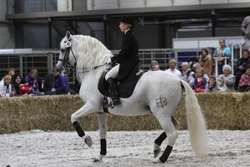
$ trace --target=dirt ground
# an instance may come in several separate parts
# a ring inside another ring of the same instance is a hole
[[[179,136],[174,147],[173,151],[166,164],[153,164],[153,143],[156,138],[162,131],[135,131],[131,132],[125,131],[108,132],[107,139],[108,152],[102,163],[94,163],[93,158],[98,157],[100,150],[99,136],[98,132],[88,131],[85,133],[91,136],[94,143],[92,147],[90,148],[83,144],[83,140],[79,138],[76,132],[46,132],[39,130],[32,130],[32,131],[10,134],[6,134],[0,135],[0,166],[3,167],[7,166],[16,167],[102,167],[150,167],[154,166],[157,167],[166,166],[174,167],[183,166],[187,167],[216,166],[222,167],[223,166],[230,167],[241,166],[250,166],[250,130],[246,131],[210,130],[207,131],[209,148],[208,157],[205,162],[200,161],[195,155],[191,148],[189,140],[189,135],[187,131],[179,131]],[[162,146],[166,146],[166,142],[164,142]]]

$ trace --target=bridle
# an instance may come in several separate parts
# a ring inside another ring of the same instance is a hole
[[[64,64],[62,66],[65,71],[66,74],[75,73],[75,72],[80,73],[86,73],[94,70],[100,67],[107,65],[107,63],[100,65],[90,68],[77,68],[77,60],[75,55],[72,49],[71,38],[69,40],[64,42],[66,47],[66,49],[61,49],[61,52],[65,52],[64,57],[65,58],[61,59],[59,57],[58,61],[60,61]],[[70,52],[71,52],[75,60],[75,62],[73,66],[69,61],[69,56]],[[81,70],[81,72],[78,71]]]

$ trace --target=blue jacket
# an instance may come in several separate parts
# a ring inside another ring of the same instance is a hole
[[[68,92],[68,84],[67,79],[63,76],[59,74],[60,75],[55,76],[54,79],[54,87],[56,90],[56,92],[61,93],[67,94]]]

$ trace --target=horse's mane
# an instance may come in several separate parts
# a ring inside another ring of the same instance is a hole
[[[87,68],[92,68],[96,66],[103,65],[105,62],[106,64],[107,59],[112,56],[112,55],[111,51],[106,48],[101,42],[94,38],[89,36],[79,35],[74,35],[71,37],[77,41],[78,45],[75,49],[76,53],[75,53],[78,58],[77,65],[80,68],[84,67]]]

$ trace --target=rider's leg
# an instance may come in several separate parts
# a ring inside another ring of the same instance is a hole
[[[117,105],[121,103],[119,97],[116,86],[114,82],[114,78],[117,78],[119,70],[119,66],[120,66],[119,64],[114,67],[106,74],[105,78],[107,81],[109,86],[110,94],[111,92],[111,97],[113,101],[114,105]]]

